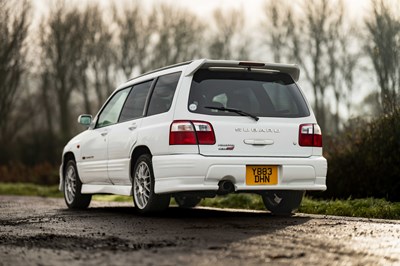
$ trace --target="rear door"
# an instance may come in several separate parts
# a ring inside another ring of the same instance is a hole
[[[132,152],[132,148],[135,144],[138,136],[137,132],[141,125],[146,100],[153,80],[150,80],[133,86],[119,116],[118,124],[113,126],[108,135],[108,175],[113,184],[120,185],[127,185],[131,184],[130,179],[130,156]]]
[[[214,70],[202,69],[194,74],[189,97],[188,108],[191,113],[202,114],[201,119],[212,124],[216,138],[216,145],[199,145],[200,153],[204,155],[221,156],[247,156],[280,157],[307,157],[312,155],[312,147],[302,147],[298,145],[299,128],[300,124],[313,122],[307,105],[299,89],[293,80],[288,74],[280,73],[240,71]]]

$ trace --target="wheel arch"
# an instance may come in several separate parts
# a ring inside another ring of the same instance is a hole
[[[148,155],[152,156],[152,154],[150,150],[147,146],[142,145],[135,148],[132,153],[130,163],[130,179],[133,185],[133,173],[135,165],[139,157],[144,154],[150,154]]]
[[[62,182],[61,180],[60,185],[61,191],[65,190],[64,189],[63,183],[65,179],[65,171],[68,161],[73,160],[76,164],[76,159],[74,153],[72,151],[68,151],[63,155],[62,162],[62,169],[61,173],[62,177]],[[79,172],[78,174],[78,175],[80,179]],[[77,169],[76,169],[77,171],[79,170]]]
[[[75,156],[72,151],[68,151],[70,152],[66,152],[63,157],[63,163],[62,161],[63,167],[63,174],[65,169],[65,168],[68,161],[70,160],[74,160],[76,162]]]

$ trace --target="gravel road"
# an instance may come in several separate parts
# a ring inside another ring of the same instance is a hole
[[[32,197],[0,196],[0,265],[231,265],[400,265],[400,221],[393,221],[321,216],[300,214],[290,217],[274,217],[268,212],[203,208],[187,210],[172,207],[165,213],[156,216],[142,217],[127,203],[92,202],[90,208],[84,211],[71,211],[67,209],[62,199],[55,199]]]

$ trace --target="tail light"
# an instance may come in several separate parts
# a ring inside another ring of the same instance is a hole
[[[214,131],[210,123],[201,121],[173,121],[170,128],[170,133],[169,144],[172,145],[211,145],[215,144],[215,136]]]
[[[299,145],[301,146],[322,147],[322,133],[320,128],[319,125],[315,124],[301,124],[299,130]]]

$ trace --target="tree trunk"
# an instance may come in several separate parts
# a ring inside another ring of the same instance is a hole
[[[61,140],[63,143],[67,141],[70,137],[71,135],[70,122],[69,117],[70,119],[69,106],[69,94],[66,89],[65,81],[61,81],[61,86],[60,90],[57,95],[59,107],[60,117],[60,134]]]
[[[50,86],[48,78],[46,72],[42,77],[42,98],[46,121],[47,130],[47,134],[48,142],[47,140],[49,150],[48,151],[48,158],[54,160],[55,155],[54,150],[55,152],[55,145],[56,143],[54,133],[53,122],[53,118],[54,114],[51,107],[50,100],[49,90]]]
[[[91,104],[90,102],[88,88],[87,83],[87,79],[84,77],[82,81],[82,92],[84,100],[85,111],[87,114],[91,114]]]

